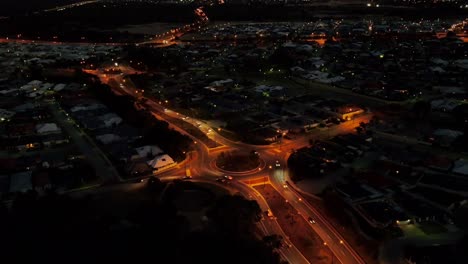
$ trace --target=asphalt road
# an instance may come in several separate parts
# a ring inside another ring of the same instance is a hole
[[[61,110],[56,102],[54,101],[49,102],[49,107],[54,118],[60,127],[64,129],[79,149],[85,156],[87,160],[94,168],[98,177],[99,177],[105,182],[114,182],[120,180],[119,174],[111,162],[107,158],[105,154],[101,150],[87,134],[83,132],[80,128],[76,127],[74,121],[69,118],[63,110]]]
[[[255,199],[263,210],[270,208],[263,197],[253,189],[237,180],[244,180],[261,176],[268,176],[272,184],[284,198],[290,201],[292,206],[305,218],[312,217],[317,223],[309,225],[330,248],[340,263],[346,264],[365,263],[362,259],[349,245],[325,218],[317,211],[302,199],[300,195],[289,188],[283,187],[288,175],[286,166],[288,157],[293,150],[307,146],[310,139],[323,139],[332,137],[336,135],[353,132],[360,122],[370,121],[371,115],[364,115],[352,120],[329,128],[317,129],[310,133],[292,140],[288,140],[275,144],[263,146],[252,145],[226,139],[204,121],[185,116],[166,108],[161,104],[146,98],[145,106],[159,119],[168,121],[172,128],[192,138],[195,143],[195,154],[189,165],[195,179],[213,180],[222,175],[222,173],[211,167],[210,163],[216,158],[220,150],[256,150],[265,162],[265,169],[255,170],[244,173],[235,173],[236,178],[229,186],[236,189],[247,197]],[[223,146],[211,150],[200,141],[182,128],[170,123],[165,117],[178,118],[198,128],[213,140]],[[125,73],[115,78],[111,86],[114,91],[120,94],[124,93],[133,96],[137,99],[143,99],[141,93],[136,93],[136,88],[122,80]],[[280,251],[284,259],[292,263],[309,263],[294,245],[284,248]],[[262,230],[267,234],[279,234],[286,238],[286,236],[276,220],[272,219],[264,219],[260,225]],[[102,72],[93,72],[104,81],[109,80],[108,76],[103,77]],[[164,177],[165,172],[160,176]],[[272,169],[268,169],[271,164]],[[286,244],[291,244],[288,240]]]

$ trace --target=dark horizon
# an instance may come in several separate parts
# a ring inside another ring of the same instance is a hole
[[[0,2],[0,11],[11,16],[0,18],[0,230],[5,244],[0,263],[32,257],[40,263],[101,261],[105,262],[156,263],[297,264],[466,263],[468,259],[468,48],[468,7],[430,1],[387,6],[396,1],[345,1],[356,5],[331,4],[319,7],[310,2],[266,0],[171,0],[156,4],[151,0],[67,1],[8,0]]]

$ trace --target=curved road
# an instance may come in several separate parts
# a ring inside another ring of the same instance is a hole
[[[334,254],[339,262],[345,264],[361,264],[365,262],[343,238],[335,228],[316,210],[302,198],[300,193],[295,192],[292,188],[287,187],[286,182],[288,175],[286,166],[288,157],[292,151],[309,145],[309,138],[320,139],[328,138],[335,135],[352,132],[359,123],[370,120],[370,115],[364,115],[355,119],[330,128],[318,129],[308,136],[303,136],[293,140],[284,140],[284,142],[263,146],[252,145],[230,140],[217,133],[216,129],[212,129],[206,122],[182,115],[166,108],[162,105],[145,97],[129,82],[124,80],[125,73],[109,77],[109,73],[104,76],[103,71],[91,71],[100,78],[102,82],[107,82],[116,93],[130,95],[140,101],[157,118],[168,122],[172,128],[188,136],[194,141],[195,155],[191,155],[188,165],[192,171],[195,179],[212,180],[224,175],[211,167],[210,163],[216,158],[220,151],[233,150],[256,150],[266,163],[266,169],[235,174],[236,179],[231,182],[230,186],[235,188],[247,197],[257,200],[262,209],[269,209],[268,205],[264,198],[254,189],[237,180],[245,180],[268,176],[272,185],[307,221],[309,216],[317,223],[309,225],[321,238]],[[168,121],[174,117],[197,127],[209,137],[223,146],[212,149],[208,148],[203,142],[180,127]],[[296,247],[281,250],[283,257],[293,263],[307,263],[303,255],[298,251]],[[261,226],[266,233],[273,234],[280,234],[286,237],[284,233],[276,220],[267,219],[262,221]],[[179,168],[160,173],[160,177],[164,178],[168,175],[184,175],[185,171]],[[115,81],[109,82],[110,78]]]

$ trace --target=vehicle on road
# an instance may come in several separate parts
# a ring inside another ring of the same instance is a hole
[[[293,247],[292,246],[292,245],[289,241],[285,240],[283,240],[282,246],[289,248]]]
[[[191,170],[187,168],[185,171],[186,171],[186,173],[184,177],[182,178],[185,179],[192,179]]]
[[[228,175],[224,175],[223,177],[228,180],[233,180],[233,177]]]
[[[281,165],[277,159],[275,165],[277,167],[281,167]]]
[[[331,122],[335,124],[339,124],[343,121],[339,118],[333,118],[332,117]]]
[[[228,184],[230,183],[230,181],[222,177],[215,180],[219,182],[221,183]]]
[[[314,224],[316,223],[315,220],[313,220],[310,216],[308,219],[309,223]]]
[[[135,183],[140,183],[145,181],[145,179],[141,178],[135,178],[137,179],[132,179],[128,182]]]
[[[269,208],[268,210],[264,212],[266,216],[267,215],[269,218],[273,218],[274,216],[271,210]]]

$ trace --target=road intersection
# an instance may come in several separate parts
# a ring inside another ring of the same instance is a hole
[[[134,97],[143,107],[157,118],[168,122],[171,128],[193,139],[194,150],[189,161],[185,161],[192,171],[193,179],[213,182],[226,173],[210,165],[214,161],[221,151],[257,151],[265,165],[254,170],[234,174],[235,179],[226,187],[235,189],[240,193],[251,199],[255,199],[263,210],[267,211],[269,207],[265,199],[252,187],[244,183],[250,179],[264,178],[287,200],[291,202],[291,204],[307,222],[309,218],[314,219],[315,223],[309,225],[321,238],[334,254],[339,262],[345,264],[361,264],[365,262],[344,239],[328,220],[302,198],[300,192],[296,192],[288,179],[287,160],[292,152],[308,145],[311,138],[318,139],[324,139],[340,134],[353,132],[355,127],[361,122],[370,121],[370,115],[361,116],[352,121],[345,122],[330,128],[318,129],[312,133],[295,139],[269,145],[253,145],[238,141],[233,141],[224,137],[214,128],[210,127],[207,122],[183,115],[167,108],[165,105],[146,97],[134,87],[133,83],[124,81],[125,74],[117,74],[113,76],[105,75],[103,71],[94,71],[89,72],[96,75],[105,83],[109,85],[116,94],[125,94]],[[221,147],[209,148],[199,139],[185,130],[184,127],[170,122],[174,118],[192,125],[204,133],[211,139],[222,145]],[[292,247],[283,247],[280,251],[282,257],[292,263],[308,263],[302,253],[288,241],[285,242]],[[264,219],[260,224],[260,228],[267,234],[279,234],[286,237],[277,221],[273,219]],[[176,175],[185,175],[185,170],[180,166],[157,174],[161,179],[170,178]]]

